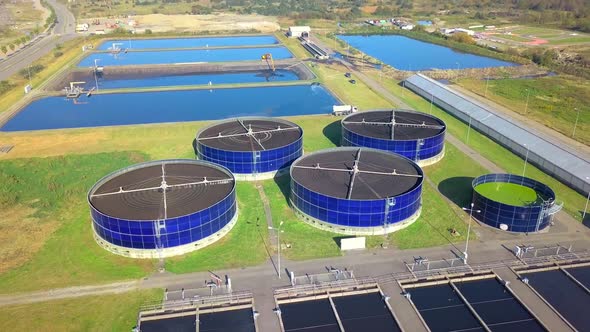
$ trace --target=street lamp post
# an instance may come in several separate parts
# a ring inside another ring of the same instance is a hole
[[[431,91],[431,98],[430,105],[430,109],[429,113],[432,114],[433,100],[433,94]]]
[[[525,160],[523,168],[523,172],[522,177],[524,177],[525,176],[526,168],[528,160],[529,150],[530,150],[528,145],[526,143],[524,144],[523,144],[527,149],[525,157]]]
[[[530,94],[530,90],[528,89],[526,89],[527,93],[527,96],[525,106],[525,110],[524,112],[525,116],[527,114],[529,99]]]
[[[489,72],[486,79],[486,84],[484,93],[484,97],[487,97],[487,94],[489,82]]]
[[[470,114],[469,121],[468,130],[467,134],[466,143],[467,144],[469,143],[470,131],[472,119],[471,115]]]
[[[285,222],[281,221],[278,228],[275,228],[271,226],[268,227],[268,229],[277,231],[277,241],[278,259],[278,277],[280,280],[281,276],[281,251],[280,238],[281,228],[284,223]]]
[[[471,226],[471,222],[472,216],[474,211],[477,213],[481,213],[481,210],[474,210],[474,203],[473,202],[470,204],[470,208],[467,208],[463,207],[462,209],[465,211],[469,211],[469,216],[468,229],[466,241],[465,250],[463,253],[463,260],[464,264],[467,264],[468,256],[468,249],[470,232]]]
[[[573,139],[575,136],[577,124],[579,119],[580,111],[579,109],[575,108],[574,109],[577,113],[576,119],[575,122],[573,131],[572,136]]]
[[[584,222],[586,213],[587,213],[588,204],[590,200],[590,190],[587,197],[587,201],[585,205],[584,211],[582,217],[582,222]],[[585,177],[587,181],[590,180],[590,177]]]
[[[32,88],[32,82],[30,70],[31,65],[30,64],[27,68],[28,72],[29,84]]]

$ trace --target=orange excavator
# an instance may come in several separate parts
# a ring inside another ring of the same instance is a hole
[[[267,53],[263,55],[262,56],[262,60],[265,60],[267,63],[269,67],[273,72],[275,71],[275,67],[273,59],[271,53]]]

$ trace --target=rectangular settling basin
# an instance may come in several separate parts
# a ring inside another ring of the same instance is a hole
[[[280,304],[281,313],[281,317],[285,331],[286,332],[304,331],[309,332],[341,332],[329,300],[326,299],[315,300]]]
[[[496,59],[457,51],[447,47],[421,41],[403,36],[393,35],[371,35],[367,36],[357,35],[339,35],[338,37],[353,47],[368,55],[381,61],[386,64],[401,70],[407,70],[414,71],[434,69],[455,69],[495,67],[516,66],[517,64]]]
[[[100,66],[152,65],[173,64],[189,64],[219,62],[254,61],[261,61],[261,57],[265,54],[270,53],[275,60],[294,58],[290,51],[285,46],[277,46],[275,47],[254,47],[240,48],[206,49],[172,50],[146,51],[121,51],[117,53],[91,53],[80,61],[77,66],[80,67],[94,67],[95,63]]]
[[[374,293],[333,297],[334,304],[346,332],[363,332],[367,331],[378,332],[394,332],[401,331],[379,292]]]
[[[172,48],[176,49],[183,48],[227,47],[235,46],[258,45],[268,45],[279,44],[279,42],[274,36],[268,35],[259,35],[255,36],[237,36],[215,37],[164,38],[143,39],[118,39],[108,40],[100,44],[97,49],[106,51],[112,49],[114,44],[119,48],[124,49],[128,48],[137,49],[157,49]]]
[[[535,290],[560,314],[572,325],[577,329],[581,331],[590,331],[590,316],[586,312],[590,305],[590,295],[572,279],[559,269],[554,269],[546,271],[520,274],[524,277],[528,278],[530,286]]]
[[[116,89],[127,88],[150,87],[178,86],[197,85],[209,85],[239,83],[251,83],[274,82],[289,81],[300,80],[294,71],[278,69],[274,71],[266,70],[237,72],[215,73],[206,73],[179,75],[155,75],[151,76],[131,75],[120,75],[113,78],[106,76],[98,76],[96,82],[94,78],[89,78],[83,86],[86,91],[96,87],[96,83],[98,83],[98,89]]]
[[[251,116],[286,116],[320,114],[330,114],[333,105],[339,102],[323,85],[305,85],[220,89],[210,89],[130,93],[97,94],[89,97],[83,94],[78,100],[67,99],[63,96],[42,98],[34,101],[21,110],[2,127],[0,131],[18,131],[69,128],[126,125],[223,119],[232,117]]]

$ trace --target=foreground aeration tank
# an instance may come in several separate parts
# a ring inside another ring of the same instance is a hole
[[[421,197],[423,178],[422,169],[412,160],[396,154],[368,148],[345,147],[324,150],[307,155],[296,160],[291,167],[291,188],[290,199],[292,208],[305,221],[316,227],[343,234],[368,235],[389,233],[407,226],[418,218],[421,211]]]
[[[214,242],[230,231],[237,221],[237,208],[234,177],[227,168],[208,162],[192,160],[177,159],[145,162],[122,169],[108,175],[97,182],[88,193],[88,201],[90,206],[94,236],[98,244],[108,250],[119,255],[137,258],[159,258],[183,254],[203,247]]]

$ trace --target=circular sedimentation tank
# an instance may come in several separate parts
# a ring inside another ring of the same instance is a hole
[[[293,163],[290,170],[291,178],[290,202],[292,207],[300,218],[316,227],[343,234],[370,235],[389,233],[408,226],[419,217],[421,210],[421,197],[423,178],[422,169],[413,161],[403,156],[369,148],[344,147],[319,151],[300,158]]]
[[[492,227],[512,232],[527,233],[542,231],[551,223],[553,216],[562,207],[555,203],[555,192],[545,184],[532,179],[512,174],[488,174],[476,178],[472,181],[474,210],[473,217],[480,222]]]
[[[218,122],[204,128],[197,133],[196,140],[196,153],[198,159],[210,161],[222,165],[232,171],[238,180],[255,180],[272,178],[278,173],[286,172],[293,161],[303,155],[303,130],[297,125],[289,121],[274,118],[256,117],[244,117]]]
[[[146,162],[134,165],[109,174],[97,182],[88,193],[88,200],[90,208],[95,239],[100,246],[116,254],[136,258],[159,258],[179,255],[199,249],[214,242],[230,231],[237,221],[237,208],[234,177],[227,168],[205,161],[176,159]]]
[[[412,111],[395,109],[396,110],[373,110],[350,114],[342,120],[342,128],[341,145],[374,148],[403,155],[422,166],[433,164],[444,157],[444,142],[446,130],[446,126],[443,121],[431,115]]]

